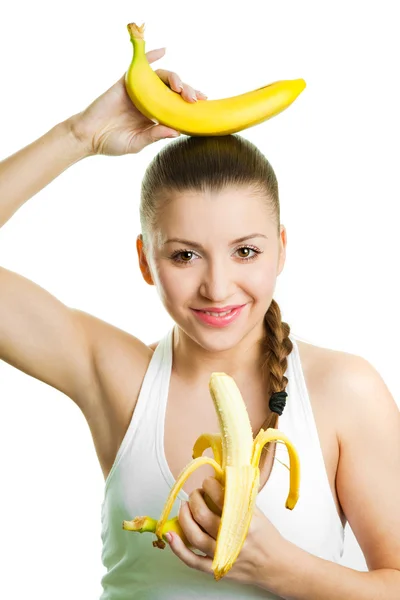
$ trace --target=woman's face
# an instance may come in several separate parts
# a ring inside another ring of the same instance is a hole
[[[256,328],[262,336],[263,318],[272,300],[277,278],[284,266],[286,245],[286,232],[283,225],[279,236],[275,222],[270,215],[266,201],[252,194],[251,189],[230,187],[217,194],[188,192],[175,193],[162,211],[162,222],[158,222],[147,257],[142,251],[141,241],[137,244],[141,270],[147,282],[155,284],[161,299],[171,318],[193,339],[205,347],[216,350],[231,347]],[[225,327],[213,327],[200,321],[192,309],[209,310],[213,307],[221,308],[225,306],[246,304],[238,318]],[[233,241],[245,236],[252,236],[240,242]],[[188,242],[170,241],[174,237]]]

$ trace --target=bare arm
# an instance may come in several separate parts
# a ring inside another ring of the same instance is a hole
[[[22,276],[0,266],[0,358],[20,370],[48,384],[69,396],[85,411],[97,392],[97,383],[95,378],[89,339],[85,326],[85,313],[69,308],[37,284]]]
[[[4,225],[24,203],[46,186],[71,165],[89,155],[89,150],[74,134],[71,124],[73,120],[69,119],[58,124],[37,140],[0,162],[0,227]]]
[[[20,275],[0,266],[0,359],[67,394],[85,411],[96,391],[96,383],[93,376],[90,343],[83,326],[84,314],[67,307],[44,289]],[[68,120],[58,124],[38,139],[4,160],[0,164],[0,225],[5,224],[23,204],[52,181],[68,167],[88,155],[88,151],[72,130],[72,121]]]
[[[71,165],[88,156],[102,154],[114,156],[140,152],[144,147],[161,139],[170,137],[174,130],[162,125],[156,125],[139,111],[130,100],[125,87],[125,74],[83,111],[58,124],[37,140],[0,162],[0,227],[5,224],[24,203],[46,186]],[[188,102],[193,102],[194,88],[182,82],[176,73],[162,69],[155,71],[165,84],[178,93]],[[150,51],[145,54],[150,64],[164,56],[164,49]]]
[[[110,346],[110,336],[126,339],[123,333],[86,313],[68,307],[37,284],[5,268],[0,267],[0,359],[61,391],[73,399],[87,416],[100,396],[101,385],[103,345]],[[126,91],[123,76],[83,111],[58,124],[40,138],[0,163],[0,226],[4,225],[21,206],[71,165],[85,157],[97,154],[120,155],[139,152],[143,147],[171,135],[170,129],[147,119],[132,103]],[[174,73],[160,70],[160,77],[179,92],[180,78]],[[155,61],[165,53],[163,49],[147,52],[149,62]],[[140,358],[144,345],[130,335],[134,340],[134,356]],[[189,99],[193,93],[193,88],[185,84],[181,93]]]

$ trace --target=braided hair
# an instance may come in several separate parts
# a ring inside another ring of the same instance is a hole
[[[293,344],[289,336],[290,332],[290,326],[281,320],[281,312],[278,303],[273,299],[269,308],[264,317],[265,335],[262,341],[264,352],[264,361],[262,367],[263,375],[267,374],[269,378],[269,408],[271,412],[262,425],[260,429],[276,428],[279,415],[281,415],[285,407],[287,394],[285,389],[289,381],[285,375],[287,367],[287,357],[291,352],[293,348]],[[261,470],[266,460],[270,445],[277,442],[269,442],[264,447],[262,451],[259,466]]]

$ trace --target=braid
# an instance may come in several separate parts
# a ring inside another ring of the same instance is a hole
[[[288,383],[288,379],[284,374],[287,368],[287,357],[291,352],[293,348],[293,344],[289,337],[290,330],[290,326],[281,320],[281,312],[278,303],[273,299],[264,317],[265,331],[265,335],[262,341],[262,347],[264,351],[264,361],[261,367],[263,376],[269,374],[269,379],[268,400],[273,393],[284,391]],[[271,412],[263,424],[260,429],[275,428],[279,415],[275,412]],[[271,444],[275,442],[270,442],[264,446],[262,451],[259,466],[261,471]]]

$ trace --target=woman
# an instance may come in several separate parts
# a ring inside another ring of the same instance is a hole
[[[146,283],[156,286],[164,305],[176,324],[162,340],[148,347],[138,339],[82,311],[69,309],[42,288],[9,270],[0,269],[0,359],[65,393],[78,405],[87,419],[106,482],[102,514],[103,563],[107,569],[102,581],[102,599],[159,598],[285,598],[311,600],[398,598],[400,587],[400,418],[398,408],[379,374],[364,358],[296,341],[272,297],[278,276],[285,266],[286,230],[280,223],[278,189],[274,171],[260,152],[239,135],[216,138],[182,138],[166,145],[149,166],[143,181],[140,211],[142,232],[136,241],[140,268]],[[200,552],[193,552],[174,534],[168,550],[153,549],[150,538],[122,530],[122,521],[143,514],[159,517],[168,492],[182,468],[189,462],[194,441],[201,433],[218,431],[217,418],[208,391],[209,375],[215,370],[231,374],[242,392],[255,437],[260,428],[278,427],[289,437],[299,453],[302,470],[300,499],[292,512],[283,507],[288,485],[287,471],[273,458],[285,459],[285,448],[279,444],[264,451],[261,466],[261,484],[248,536],[234,565],[224,578],[216,583],[210,570],[220,518],[205,505],[203,491],[221,508],[224,493],[208,465],[194,473],[180,493],[179,521],[189,541]],[[122,78],[82,112],[53,127],[45,136],[0,163],[0,224],[4,224],[22,204],[75,162],[94,154],[117,155],[136,153],[156,140],[172,136],[172,131],[147,119],[129,101]],[[349,521],[371,570],[365,573],[336,564],[342,554],[345,522]],[[195,90],[170,71],[157,70],[163,81],[190,103]],[[268,401],[274,393],[287,392],[287,402],[282,407]],[[147,52],[149,63],[161,58],[164,50]],[[224,317],[205,313],[231,311],[232,306],[241,308]]]

